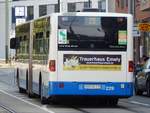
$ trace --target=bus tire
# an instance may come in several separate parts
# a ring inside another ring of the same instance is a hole
[[[34,98],[35,97],[34,94],[28,93],[28,97],[30,98]]]
[[[26,90],[23,88],[19,87],[19,93],[26,93]]]
[[[113,99],[108,99],[108,105],[111,106],[117,106],[118,102],[119,99],[117,98],[111,98]]]
[[[42,97],[41,95],[41,104],[44,104],[42,105],[47,104],[48,104],[48,99],[46,97]]]
[[[112,105],[115,106],[117,106],[118,102],[118,100],[120,99],[116,98],[111,101],[113,101]]]
[[[57,105],[59,104],[58,100],[56,99],[59,99],[55,96],[50,96],[48,100],[50,104]]]

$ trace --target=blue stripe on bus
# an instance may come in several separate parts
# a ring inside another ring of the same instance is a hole
[[[48,96],[59,95],[88,95],[105,96],[125,96],[129,97],[133,95],[133,83],[121,82],[111,82],[105,83],[101,82],[51,82],[50,80],[49,84],[49,88],[48,86],[42,86],[42,92],[43,96],[48,97]],[[39,87],[38,83],[33,82],[33,91],[35,94],[39,94]],[[20,84],[22,88],[25,88],[26,84],[25,80],[20,80]],[[94,86],[98,88],[99,89],[92,89],[92,85],[96,85]],[[63,86],[61,86],[63,83],[64,87],[65,88],[60,88]]]
[[[91,96],[89,95],[104,96],[125,96],[129,97],[133,95],[133,83],[121,82],[110,82],[106,83],[94,82],[49,82],[49,91],[48,95],[50,96],[55,95],[84,95]]]

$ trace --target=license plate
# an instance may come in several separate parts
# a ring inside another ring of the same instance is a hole
[[[85,84],[84,87],[84,89],[101,89],[101,85],[88,84]]]

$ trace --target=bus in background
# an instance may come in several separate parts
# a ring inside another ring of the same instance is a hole
[[[133,48],[132,25],[133,20],[131,15],[127,14],[110,13],[88,12],[77,12],[75,13],[57,13],[46,16],[18,26],[16,28],[16,38],[11,40],[11,48],[16,49],[16,61],[17,71],[16,69],[19,91],[22,92],[27,91],[30,96],[37,93],[41,98],[41,102],[44,103],[49,99],[56,96],[76,96],[105,97],[108,102],[115,105],[117,104],[119,98],[127,98],[133,96]]]

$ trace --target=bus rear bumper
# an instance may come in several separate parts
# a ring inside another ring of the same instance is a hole
[[[63,96],[67,95],[78,96],[112,96],[125,98],[133,96],[133,83],[128,82],[106,82],[108,83],[102,82],[104,83],[100,82],[49,82],[49,89],[48,94],[49,96],[58,95]]]

